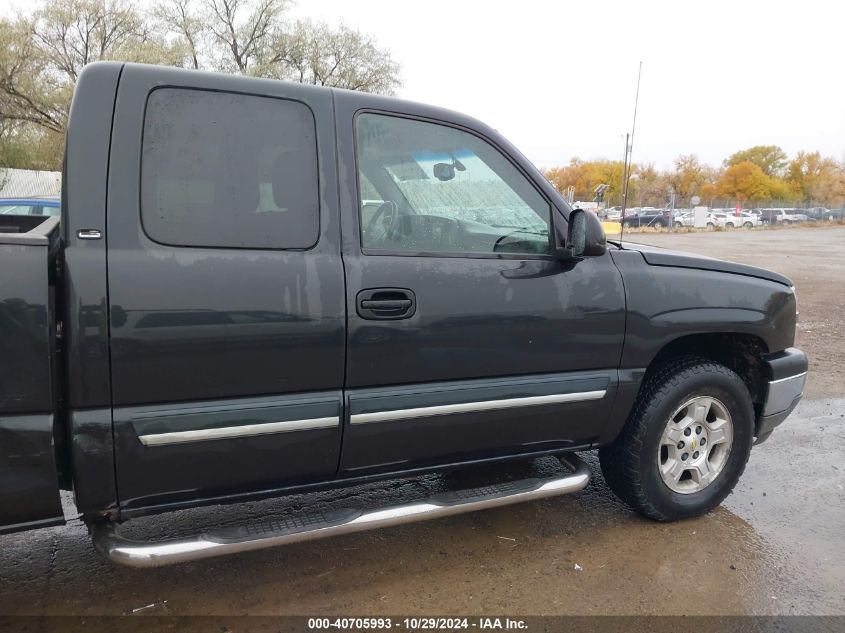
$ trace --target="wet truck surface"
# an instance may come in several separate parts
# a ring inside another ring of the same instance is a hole
[[[60,218],[23,218],[3,227],[0,243],[3,379],[0,383],[0,523],[6,532],[63,524],[60,490],[68,490],[99,551],[117,563],[147,568],[575,493],[588,484],[590,471],[575,452],[595,448],[609,488],[630,507],[659,522],[703,515],[720,504],[740,479],[754,443],[763,442],[797,405],[804,390],[808,359],[795,347],[796,297],[789,278],[761,268],[653,247],[608,241],[595,215],[572,207],[504,137],[479,121],[439,108],[385,97],[278,81],[111,62],[87,66],[76,87],[68,131]],[[341,489],[391,478],[492,466],[517,459],[546,456],[559,460],[561,469],[465,487],[447,487],[415,501],[308,509],[288,518],[250,517],[224,527],[170,539],[143,540],[128,538],[119,525],[140,517],[213,504],[241,504],[255,499]]]

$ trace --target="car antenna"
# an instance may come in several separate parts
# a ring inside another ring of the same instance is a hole
[[[623,194],[622,207],[620,219],[621,224],[620,229],[620,246],[622,243],[622,239],[624,231],[629,185],[632,153],[636,123],[642,66],[642,60],[639,64],[632,128],[631,133],[626,135],[625,146],[625,153],[623,163]]]

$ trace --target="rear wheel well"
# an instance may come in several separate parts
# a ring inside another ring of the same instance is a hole
[[[719,363],[731,369],[741,377],[750,393],[756,413],[760,414],[766,396],[767,382],[765,363],[763,357],[769,351],[764,341],[757,336],[737,333],[711,333],[689,335],[676,339],[665,345],[649,365],[646,375],[646,379],[658,368],[671,359],[691,355],[702,357]]]

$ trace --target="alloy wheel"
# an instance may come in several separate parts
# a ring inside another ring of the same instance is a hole
[[[733,423],[727,407],[718,399],[707,396],[695,396],[678,407],[668,421],[662,434],[658,454],[658,467],[662,480],[672,491],[682,494],[690,494],[698,492],[710,485],[719,475],[727,463],[733,440]]]

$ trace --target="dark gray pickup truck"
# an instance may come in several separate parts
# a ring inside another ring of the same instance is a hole
[[[284,82],[120,63],[87,66],[76,86],[67,135],[61,217],[8,217],[0,237],[0,524],[8,532],[64,523],[60,490],[72,490],[77,514],[90,525],[95,545],[111,560],[134,566],[153,566],[418,520],[577,491],[586,485],[591,473],[573,452],[596,449],[609,486],[638,513],[661,521],[701,515],[719,504],[737,483],[755,443],[765,439],[800,401],[808,368],[804,354],[794,348],[796,297],[789,279],[766,270],[654,248],[608,243],[595,216],[570,207],[532,165],[497,132],[475,120],[443,109],[372,95]],[[204,504],[226,503],[542,455],[559,455],[563,467],[550,476],[444,492],[405,506],[355,508],[203,532],[164,542],[135,542],[121,536],[118,525],[131,518]]]

